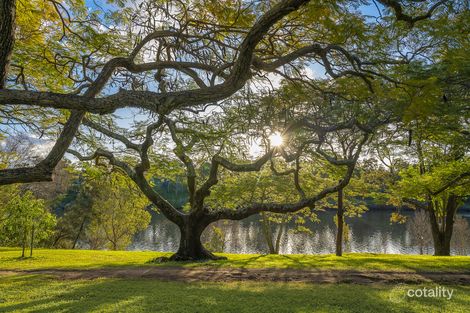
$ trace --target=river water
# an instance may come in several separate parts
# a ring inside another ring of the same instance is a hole
[[[420,254],[420,248],[412,244],[410,228],[405,224],[390,223],[390,214],[395,211],[383,209],[385,210],[371,210],[366,212],[360,217],[346,218],[346,222],[349,226],[349,239],[345,244],[344,252],[359,252],[397,254]],[[280,254],[321,254],[334,253],[336,227],[333,218],[336,213],[335,209],[317,212],[320,222],[316,223],[309,222],[305,224],[313,233],[302,233],[294,232],[295,225],[289,223],[287,232],[283,232],[280,248]],[[218,221],[215,226],[221,228],[224,238],[224,252],[231,253],[267,253],[268,249],[261,228],[258,215],[239,221]],[[177,250],[180,235],[177,227],[160,215],[155,215],[147,230],[135,236],[133,243],[128,249],[132,250],[175,251]],[[402,211],[401,213],[409,218],[413,215],[414,211]],[[424,253],[432,254],[434,249],[430,246],[424,248]],[[464,254],[470,253],[470,237],[467,243]],[[459,214],[464,217],[470,222],[470,213]]]

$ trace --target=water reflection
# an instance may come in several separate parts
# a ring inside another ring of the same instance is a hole
[[[400,254],[419,254],[419,247],[413,246],[409,230],[405,224],[390,223],[391,210],[373,210],[365,213],[359,218],[346,218],[349,228],[349,239],[345,244],[344,252],[358,252]],[[288,225],[288,231],[283,233],[281,239],[280,254],[319,254],[334,253],[336,228],[333,218],[336,213],[334,209],[321,212],[318,212],[320,223],[309,223],[305,225],[312,230],[312,234],[294,232],[294,224]],[[221,229],[225,236],[225,245],[224,252],[233,253],[267,253],[268,250],[257,215],[241,221],[219,221],[214,224]],[[176,251],[180,235],[177,227],[162,216],[158,215],[153,217],[152,222],[148,229],[136,236],[133,243],[129,248],[135,250]],[[415,213],[412,211],[403,211],[404,215],[410,217]],[[433,253],[432,247],[425,247],[424,253]],[[470,217],[467,212],[466,218],[470,221]],[[470,240],[468,244],[470,250]]]

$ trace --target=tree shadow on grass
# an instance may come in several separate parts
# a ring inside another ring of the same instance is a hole
[[[188,261],[179,261],[177,262],[173,261],[158,263],[147,263],[155,266],[170,267],[203,267],[220,268],[224,267],[243,268],[248,268],[252,267],[256,265],[258,260],[267,256],[268,255],[254,255],[244,258],[233,259],[215,260]]]
[[[237,268],[248,268],[253,267],[258,263],[260,259],[268,257],[268,255],[265,255],[262,254],[258,255],[254,255],[249,257],[237,259],[218,260],[209,262],[207,265],[213,267],[225,267],[227,266]]]
[[[364,255],[347,255],[340,257],[332,255],[317,255],[313,256],[291,255],[279,255],[284,259],[283,263],[290,268],[313,270],[319,270],[323,269],[330,270],[347,270],[370,271],[389,271],[424,272],[434,272],[432,271],[470,273],[470,263],[460,263],[455,261],[452,257],[431,259],[424,261],[418,257],[415,259],[408,257],[403,257],[392,255],[387,256],[370,254]]]
[[[168,313],[175,312],[279,312],[421,312],[425,311],[432,312],[442,311],[449,312],[457,312],[468,305],[469,298],[468,293],[470,289],[461,287],[459,291],[465,298],[455,298],[453,302],[438,299],[411,301],[405,298],[398,302],[389,300],[389,286],[369,286],[338,284],[324,284],[320,285],[306,284],[266,283],[186,283],[168,282],[146,279],[133,280],[111,279],[81,280],[60,281],[45,277],[20,276],[8,281],[8,288],[15,288],[6,293],[9,300],[13,295],[19,303],[0,303],[0,312],[15,312],[19,311],[43,313],[56,312],[164,312]]]
[[[351,254],[346,254],[341,257],[329,254],[323,255],[273,255],[265,254],[263,255],[247,255],[230,257],[226,260],[191,262],[169,262],[158,264],[152,264],[149,266],[194,267],[202,267],[221,268],[226,267],[246,269],[247,268],[284,268],[302,270],[316,271],[327,270],[327,271],[336,270],[367,271],[366,272],[380,271],[409,272],[413,273],[440,272],[470,273],[470,263],[457,260],[453,257],[443,258],[435,258],[423,259],[418,256],[414,257],[413,256],[401,257],[397,255]]]

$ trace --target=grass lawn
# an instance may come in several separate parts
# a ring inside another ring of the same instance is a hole
[[[160,266],[183,266],[188,267],[205,266],[251,268],[290,268],[310,270],[366,270],[415,271],[441,271],[470,272],[470,257],[453,256],[449,257],[442,257],[411,255],[357,254],[347,254],[342,257],[337,257],[333,255],[265,255],[243,254],[220,254],[228,257],[228,260],[205,262],[150,264],[146,263],[151,259],[161,256],[169,256],[169,253],[149,252],[115,251],[67,250],[36,249],[33,257],[22,259],[18,257],[22,254],[19,249],[9,248],[0,248],[0,270],[11,270],[52,269],[50,268],[73,269],[115,267]]]
[[[353,284],[317,284],[245,281],[241,282],[166,282],[153,279],[129,279],[103,278],[87,280],[62,280],[42,274],[16,274],[5,272],[0,277],[0,312],[192,312],[329,312],[468,312],[470,305],[470,286],[444,286],[454,290],[452,298],[406,298],[407,289],[436,288],[436,284],[421,285]],[[254,268],[287,268],[321,270],[383,270],[406,271],[439,271],[470,272],[470,257],[446,257],[395,255],[348,254],[340,258],[330,255],[246,255],[224,254],[229,260],[222,261],[182,263],[177,264],[184,267],[207,266]],[[20,249],[0,248],[0,270],[67,269],[91,269],[116,267],[175,266],[177,263],[151,264],[146,262],[156,257],[169,255],[168,253],[148,252],[69,250],[37,249],[32,258],[19,259]]]
[[[0,277],[0,312],[160,312],[170,313],[175,312],[232,312],[236,313],[249,312],[362,312],[467,312],[470,305],[470,286],[445,286],[454,290],[453,297],[449,300],[442,298],[405,298],[407,288],[423,288],[423,285],[404,286],[337,284],[266,283],[252,282],[226,283],[186,283],[168,282],[146,279],[133,280],[123,279],[105,279],[60,281],[44,275],[18,275]]]

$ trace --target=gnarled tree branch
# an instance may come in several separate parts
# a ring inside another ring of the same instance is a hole
[[[347,165],[347,170],[345,174],[338,184],[334,186],[326,188],[313,196],[304,198],[294,203],[258,203],[241,206],[233,210],[231,209],[225,209],[211,210],[206,208],[211,220],[227,219],[234,220],[239,220],[261,212],[288,213],[295,212],[307,207],[314,207],[316,202],[324,198],[330,194],[338,191],[348,185],[354,171],[355,167],[363,146],[367,141],[369,137],[369,133],[366,133],[359,144],[353,157]]]

